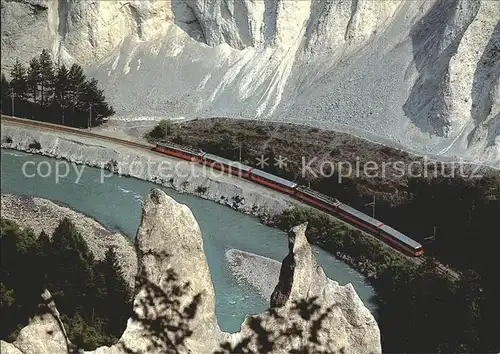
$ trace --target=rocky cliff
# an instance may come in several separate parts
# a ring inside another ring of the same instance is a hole
[[[396,144],[424,153],[459,156],[500,166],[500,53],[500,2],[484,0],[434,0],[424,1],[402,0],[377,1],[367,0],[162,0],[107,1],[2,0],[2,68],[9,68],[16,56],[25,61],[45,48],[50,49],[54,57],[63,62],[79,62],[102,82],[120,117],[222,116],[293,121],[344,131],[383,143]]]
[[[174,346],[179,352],[206,353],[219,349],[232,352],[247,348],[259,352],[283,353],[294,348],[313,349],[351,353],[381,353],[380,334],[374,318],[364,306],[351,285],[341,286],[326,277],[316,262],[305,237],[305,224],[291,230],[289,236],[290,253],[283,262],[280,278],[272,297],[271,309],[262,314],[247,317],[239,333],[229,334],[219,331],[215,316],[214,291],[203,249],[202,235],[194,217],[187,207],[176,202],[160,190],[154,189],[145,200],[141,224],[137,234],[136,247],[138,254],[138,281],[134,303],[134,316],[130,319],[119,343],[111,347],[102,347],[90,353],[103,354],[115,354],[128,352],[147,353],[166,353]],[[66,353],[71,344],[67,342],[57,311],[47,292],[43,296],[47,314],[32,320],[29,325],[22,329],[16,341],[11,344],[2,342],[2,353],[10,354],[29,353]],[[262,330],[266,331],[271,342],[262,339]],[[301,331],[302,335],[290,331],[293,327]],[[157,328],[168,328],[165,332]]]
[[[229,340],[235,353],[240,351],[239,343],[250,341],[246,347],[256,352],[266,352],[266,348],[273,347],[269,352],[286,353],[298,352],[315,353],[381,353],[379,328],[372,315],[359,298],[351,284],[343,286],[328,278],[317,262],[305,235],[307,223],[292,228],[289,232],[289,253],[283,261],[278,282],[271,296],[271,309],[264,313],[256,316],[249,316],[243,324],[239,333],[232,335]],[[256,337],[254,333],[267,333],[274,345],[270,345]]]

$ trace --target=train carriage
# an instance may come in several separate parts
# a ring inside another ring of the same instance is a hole
[[[377,233],[379,227],[383,226],[383,223],[345,204],[343,204],[338,207],[338,214],[342,217],[370,231]]]
[[[392,246],[401,250],[408,254],[419,256],[423,254],[423,249],[422,245],[387,225],[355,209],[344,204],[342,204],[339,208],[338,214],[345,218],[370,231],[379,236]]]
[[[410,253],[415,256],[421,256],[423,253],[423,247],[421,244],[398,231],[387,225],[384,225],[379,228],[379,234],[383,237],[387,239],[388,238],[397,242],[399,248],[403,250],[408,253]]]
[[[240,177],[249,178],[249,174],[252,169],[252,167],[241,163],[223,158],[212,154],[206,153],[203,157],[203,163],[211,167]]]
[[[193,148],[180,145],[168,142],[170,143],[156,143],[155,151],[173,156],[187,160],[196,162],[201,163],[204,152]]]
[[[295,196],[299,199],[327,211],[333,212],[337,212],[338,207],[342,204],[340,201],[318,192],[308,187],[302,186],[297,186]]]
[[[254,168],[250,173],[250,179],[259,183],[267,186],[271,188],[276,189],[291,195],[295,194],[295,189],[298,185],[298,184],[282,178]]]

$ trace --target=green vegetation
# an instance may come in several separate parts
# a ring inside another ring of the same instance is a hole
[[[497,254],[500,244],[498,221],[500,214],[500,179],[498,175],[473,179],[445,177],[431,178],[409,178],[406,186],[401,186],[400,193],[406,196],[404,202],[394,205],[385,200],[378,200],[376,217],[424,244],[425,255],[433,257],[464,274],[459,283],[449,284],[427,268],[419,268],[417,273],[400,272],[400,267],[393,268],[393,282],[388,275],[386,282],[377,284],[377,292],[391,310],[381,307],[381,325],[386,350],[402,351],[419,347],[424,352],[499,352],[500,340],[496,333],[500,327],[500,308],[497,303],[500,298],[500,259]],[[313,188],[337,197],[362,211],[369,200],[358,192],[355,179],[342,186],[332,180],[325,179],[312,184]],[[404,336],[392,336],[391,328],[405,328],[396,324],[404,310],[411,322],[405,322],[408,339],[402,343]],[[436,239],[429,243],[424,240],[431,235],[436,227]],[[397,298],[405,300],[397,303]]]
[[[34,142],[30,143],[28,147],[31,149],[40,150],[41,148],[41,144],[37,141],[32,141]]]
[[[239,161],[240,141],[236,138],[231,135],[227,134],[223,134],[222,136],[216,136],[206,140],[202,143],[197,146],[204,151],[210,152],[219,156],[227,158],[232,160]],[[241,143],[242,150],[246,148],[243,143]],[[179,143],[184,143],[184,141],[178,139]]]
[[[199,194],[205,194],[207,192],[208,188],[205,186],[200,186],[202,185],[198,186],[196,189],[196,192]]]
[[[172,135],[173,131],[173,125],[171,121],[167,119],[162,119],[150,132],[146,134],[146,138],[150,141],[163,140],[167,139]]]
[[[472,271],[464,272],[459,281],[454,282],[439,272],[437,265],[431,258],[421,265],[395,252],[373,238],[365,236],[359,231],[338,222],[326,214],[308,208],[288,210],[280,217],[279,224],[283,229],[308,221],[307,237],[311,242],[336,255],[366,275],[376,291],[375,301],[378,306],[377,321],[381,330],[384,352],[431,352],[438,353],[461,352],[497,352],[500,346],[497,333],[500,323],[498,308],[498,298],[492,285]]]
[[[15,116],[77,127],[88,127],[90,122],[91,126],[99,125],[108,117],[114,114],[113,108],[106,102],[103,90],[99,89],[97,80],[92,78],[88,81],[81,68],[78,64],[74,64],[69,68],[64,65],[56,66],[47,50],[43,50],[39,57],[34,57],[29,63],[28,68],[24,67],[18,59],[10,72],[11,79],[10,83],[2,73],[1,84],[1,113]]]
[[[90,350],[102,345],[109,345],[115,343],[121,335],[131,314],[131,293],[121,274],[116,254],[112,248],[108,249],[103,261],[96,261],[87,246],[81,235],[68,219],[63,220],[56,229],[51,238],[42,232],[38,238],[29,230],[21,230],[15,223],[1,218],[1,247],[2,263],[1,294],[2,321],[0,338],[11,341],[15,339],[19,331],[37,311],[37,306],[41,301],[40,294],[45,287],[51,292],[72,342],[83,349]]]
[[[150,132],[146,134],[146,138],[151,141],[161,140],[162,139],[166,139],[172,134],[173,128],[172,122],[170,120],[164,119],[159,122]]]
[[[498,220],[500,216],[500,175],[485,168],[479,172],[485,175],[480,178],[453,177],[450,173],[451,165],[425,164],[422,159],[394,149],[369,143],[343,134],[283,123],[274,123],[217,118],[212,120],[195,120],[175,125],[170,139],[175,142],[200,148],[206,151],[237,161],[239,145],[242,145],[242,162],[255,166],[256,158],[264,155],[271,163],[265,171],[310,187],[370,214],[372,209],[366,206],[376,195],[376,218],[395,228],[423,244],[426,257],[431,257],[463,274],[460,282],[453,284],[436,274],[433,266],[418,266],[405,257],[395,256],[393,251],[347,227],[338,226],[321,217],[302,211],[284,215],[286,225],[293,225],[301,221],[310,220],[309,238],[325,249],[335,253],[360,270],[379,279],[394,279],[375,283],[380,298],[389,304],[381,306],[381,324],[385,351],[405,352],[410,351],[474,351],[483,352],[500,350],[500,341],[494,333],[500,326],[500,275],[500,258],[497,254],[500,247]],[[415,161],[420,166],[422,178],[406,175],[397,178],[390,166],[385,176],[370,178],[363,176],[340,179],[336,170],[331,177],[302,176],[302,155],[307,160],[316,156],[334,163],[345,161],[354,166],[359,163],[361,172],[367,161],[374,161],[380,166],[384,163],[402,162],[407,170]],[[441,344],[439,338],[442,331],[436,324],[443,326],[443,320],[451,321],[456,316],[472,329],[457,328],[457,323],[450,323]],[[287,167],[281,170],[272,164],[274,156],[288,157]],[[429,309],[434,309],[444,318],[436,318],[427,310],[426,301],[430,301]],[[440,307],[433,296],[441,296],[447,304]],[[459,308],[455,316],[449,308],[450,303]],[[442,293],[432,293],[431,287],[442,289]],[[402,336],[394,328],[406,328]],[[407,321],[403,314],[408,311],[411,319]],[[459,174],[463,171],[455,165],[455,172]],[[429,242],[428,238],[434,235],[436,229],[436,238]],[[398,286],[406,289],[397,294]],[[392,301],[393,297],[399,297],[399,303]],[[400,326],[398,322],[404,321],[407,327]]]

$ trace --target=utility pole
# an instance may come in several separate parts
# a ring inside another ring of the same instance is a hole
[[[88,130],[91,131],[91,127],[92,113],[92,103],[90,103],[89,106],[89,115],[88,126]]]
[[[365,205],[366,206],[372,206],[372,217],[375,218],[375,212],[376,200],[375,196],[373,196],[373,200],[372,202]]]
[[[239,150],[239,162],[241,162],[242,158],[242,144],[240,141]]]
[[[14,116],[15,116],[15,92],[13,87],[11,87],[11,115]]]
[[[434,226],[433,231],[433,236],[427,237],[423,239],[426,241],[430,241],[428,242],[434,241],[436,237],[436,232],[437,228],[438,227]]]
[[[64,108],[59,100],[59,106],[61,110],[61,124],[64,125],[65,116],[64,115]]]

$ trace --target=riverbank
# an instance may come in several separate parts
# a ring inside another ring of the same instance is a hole
[[[265,223],[285,210],[297,204],[295,200],[285,195],[247,181],[212,169],[208,170],[199,165],[144,150],[135,149],[107,141],[88,138],[64,132],[57,132],[18,125],[8,122],[2,121],[1,134],[1,147],[62,159],[78,164],[110,170],[123,176],[128,176],[155,183],[173,189],[178,192],[190,194],[228,206],[236,210],[259,218]],[[102,171],[103,179],[108,172]]]
[[[76,227],[81,234],[95,258],[99,260],[103,259],[106,251],[109,247],[113,247],[118,255],[118,260],[123,273],[124,278],[132,289],[134,288],[135,278],[137,271],[137,258],[134,246],[127,237],[119,233],[110,231],[98,222],[90,217],[74,210],[64,205],[46,199],[29,196],[24,196],[2,193],[1,196],[1,207],[2,217],[13,221],[23,229],[30,228],[37,237],[43,230],[47,235],[51,235],[59,224],[64,218],[68,218]]]
[[[272,259],[251,253],[235,249],[231,249],[226,252],[226,258],[234,277],[241,283],[245,282],[250,285],[256,288],[260,295],[264,297],[269,302],[274,289],[278,283],[281,266],[281,262]]]
[[[354,228],[330,216],[308,206],[301,204],[291,197],[237,177],[221,173],[217,170],[207,169],[200,165],[143,150],[120,145],[107,141],[88,138],[65,132],[57,132],[46,130],[41,130],[8,122],[2,122],[2,147],[66,160],[75,163],[103,169],[102,177],[109,173],[108,169],[123,176],[128,176],[162,185],[178,192],[190,194],[228,206],[237,211],[257,217],[266,225],[286,230],[292,225],[282,223],[282,216],[300,206],[314,214],[324,216],[329,220],[350,229]],[[312,237],[312,241],[345,262],[363,275],[372,278],[375,274],[374,266],[364,259],[360,261],[344,253],[339,253]],[[366,242],[403,261],[406,257],[373,237],[357,231],[359,237],[368,239]],[[143,165],[148,168],[136,168]]]

